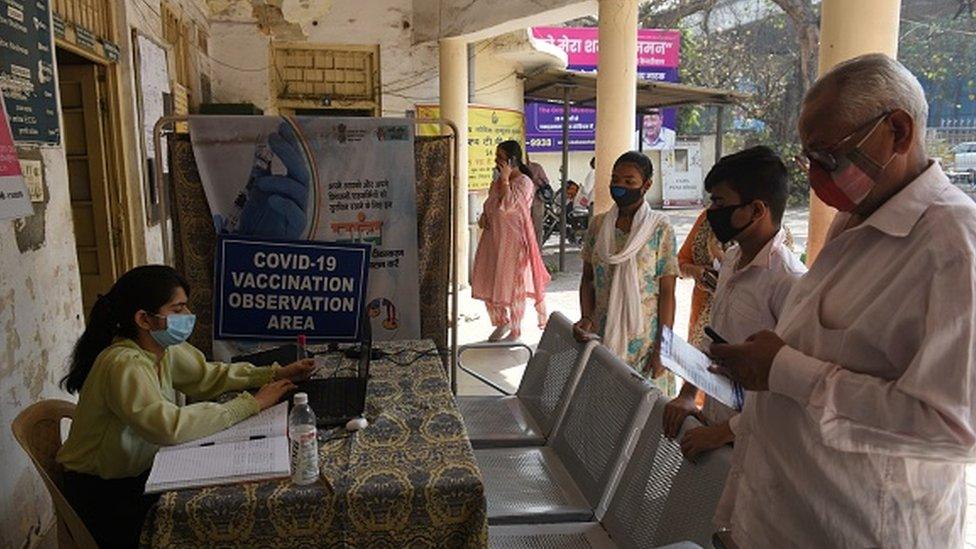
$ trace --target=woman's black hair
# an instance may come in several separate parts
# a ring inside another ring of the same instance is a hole
[[[637,151],[630,151],[621,155],[614,163],[614,168],[622,164],[630,164],[636,167],[642,173],[642,181],[647,182],[653,175],[653,165],[650,159],[642,153]]]
[[[514,160],[520,171],[531,179],[532,175],[528,167],[524,163],[521,145],[516,140],[509,140],[503,142],[498,145],[498,148],[505,152],[506,156],[511,160]]]
[[[133,319],[139,310],[156,313],[171,300],[176,289],[181,287],[189,295],[190,287],[186,280],[173,268],[163,265],[149,265],[134,268],[118,279],[108,293],[98,297],[92,308],[86,329],[75,345],[71,359],[69,372],[61,381],[61,385],[69,392],[76,393],[80,391],[98,355],[110,345],[116,336],[135,338],[139,331]]]

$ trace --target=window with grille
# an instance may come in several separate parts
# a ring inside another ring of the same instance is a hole
[[[187,88],[191,88],[190,43],[189,38],[191,23],[184,23],[175,8],[168,3],[164,3],[161,7],[161,14],[164,40],[171,45],[174,59],[175,77],[177,83]]]
[[[85,29],[99,38],[110,41],[114,41],[114,35],[110,5],[108,0],[53,0],[53,11],[66,23]]]
[[[276,45],[273,51],[273,93],[280,107],[300,108],[330,106],[354,106],[377,110],[379,105],[378,49],[374,47],[346,47],[301,45]]]

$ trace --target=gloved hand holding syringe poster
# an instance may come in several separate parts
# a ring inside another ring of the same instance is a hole
[[[373,244],[368,302],[375,340],[419,338],[420,334],[413,123],[405,119],[244,116],[202,116],[190,118],[190,132],[197,164],[217,233],[296,241],[360,242]],[[215,344],[215,354],[221,354],[221,347]],[[237,353],[239,346],[225,351]]]

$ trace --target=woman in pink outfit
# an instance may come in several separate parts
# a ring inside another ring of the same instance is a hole
[[[545,325],[546,317],[544,298],[546,286],[551,278],[543,262],[535,236],[531,215],[534,187],[528,167],[523,163],[521,146],[515,141],[507,141],[497,145],[495,173],[479,224],[483,230],[474,262],[472,278],[472,294],[474,298],[484,301],[495,330],[489,337],[489,341],[516,340],[520,337],[526,298],[534,299],[540,328]]]

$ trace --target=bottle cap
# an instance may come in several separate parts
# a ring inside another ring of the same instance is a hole
[[[294,396],[294,405],[303,405],[308,403],[308,397],[306,393],[302,392],[303,393],[296,393]]]

